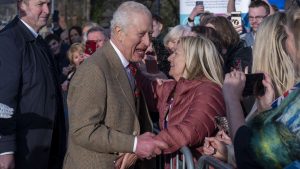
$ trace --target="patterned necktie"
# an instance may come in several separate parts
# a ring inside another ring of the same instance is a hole
[[[137,72],[137,68],[135,64],[133,63],[128,63],[130,64],[126,67],[130,70],[130,78],[129,76],[131,86],[134,92],[135,97],[139,96],[140,93],[139,88],[136,81],[135,77]]]

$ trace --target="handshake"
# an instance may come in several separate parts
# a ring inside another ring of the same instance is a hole
[[[168,148],[168,144],[162,141],[154,139],[155,135],[155,134],[148,132],[138,136],[137,139],[137,144],[135,153],[139,158],[143,158],[150,159],[156,157],[156,155],[159,155],[163,152],[161,151]]]
[[[156,157],[156,155],[159,155],[163,152],[161,151],[168,148],[168,146],[165,142],[158,140],[155,139],[155,134],[148,132],[144,133],[144,134],[137,136],[137,142],[136,151],[133,153],[122,153],[119,157],[115,162],[115,169],[127,169],[134,165],[137,159],[138,158],[143,159],[145,158],[149,160],[150,159]]]

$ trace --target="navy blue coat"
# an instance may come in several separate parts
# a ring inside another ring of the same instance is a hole
[[[65,133],[64,118],[60,91],[57,79],[57,74],[53,59],[49,52],[49,50],[44,42],[39,42],[17,16],[13,21],[8,24],[0,33],[0,114],[3,113],[0,117],[0,153],[14,151],[15,157],[16,169],[36,169],[59,168],[63,159],[65,148]]]

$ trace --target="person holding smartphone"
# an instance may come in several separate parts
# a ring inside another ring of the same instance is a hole
[[[195,17],[200,15],[200,14],[204,13],[204,8],[203,1],[196,1],[196,5],[195,6],[191,12],[188,18],[188,23],[186,23],[190,26],[194,26],[194,21]]]
[[[258,30],[255,44],[253,50],[254,58],[252,71],[259,74],[250,74],[252,80],[257,79],[256,76],[263,72],[269,74],[263,78],[267,81],[273,86],[274,94],[274,99],[284,94],[284,92],[291,88],[295,84],[296,73],[293,67],[292,59],[288,54],[288,50],[274,50],[276,49],[271,47],[276,45],[278,49],[285,49],[286,44],[287,40],[279,40],[281,39],[285,39],[287,35],[284,25],[286,25],[286,18],[285,14],[281,13],[277,13],[267,18],[263,22]],[[224,145],[218,142],[225,142],[217,136],[213,139],[208,139],[206,145],[209,146],[204,147],[206,155],[212,155],[233,165],[236,166],[236,161],[233,153],[230,154],[230,152],[234,152],[232,144],[224,146]],[[260,114],[262,105],[265,105],[265,103],[261,102],[261,96],[258,96],[257,100],[249,114],[248,114],[244,120],[246,122],[250,121]],[[228,92],[225,84],[223,91],[226,93]],[[265,36],[266,32],[275,36]],[[214,149],[216,149],[217,154],[212,154]],[[231,126],[231,131],[235,130],[234,126]],[[228,116],[229,120],[232,116]],[[281,62],[281,65],[276,63]],[[292,44],[287,46],[293,46]],[[269,92],[266,89],[265,92]],[[246,82],[247,80],[247,74],[246,77]],[[223,151],[225,149],[228,151]],[[245,89],[242,91],[245,92]],[[249,74],[248,79],[249,81]],[[225,100],[229,101],[228,99]]]
[[[223,91],[227,108],[227,116],[229,119],[231,137],[234,138],[234,144],[237,166],[244,169],[257,168],[283,168],[294,161],[299,159],[299,132],[299,128],[296,127],[300,125],[299,113],[300,89],[299,81],[292,88],[279,97],[274,101],[276,90],[273,86],[274,82],[266,73],[263,82],[266,89],[265,95],[258,97],[258,109],[260,113],[246,123],[243,114],[240,104],[240,98],[245,82],[245,76],[243,72],[234,71],[226,75],[223,88]],[[299,67],[299,50],[300,38],[298,33],[300,25],[300,7],[296,9],[288,12],[287,25],[283,28],[276,30],[285,30],[285,36],[283,34],[285,46],[289,46],[286,51],[290,54],[293,65],[289,66],[293,69],[297,70]],[[284,14],[277,13],[271,16],[264,21],[263,24],[277,20],[280,22],[285,21],[279,16]],[[262,24],[258,31],[257,37],[258,36],[263,25]],[[293,78],[293,75],[287,77]],[[271,67],[266,65],[265,65],[265,67]],[[279,36],[273,36],[278,38]]]

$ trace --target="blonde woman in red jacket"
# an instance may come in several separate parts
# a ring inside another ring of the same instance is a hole
[[[145,78],[145,73],[137,74],[137,80],[142,87],[145,94],[148,105],[157,109],[159,113],[159,125],[161,132],[154,138],[165,141],[170,147],[164,151],[165,154],[169,154],[169,158],[173,158],[179,149],[184,146],[188,146],[192,150],[193,156],[197,159],[201,154],[201,147],[205,137],[213,136],[216,132],[216,127],[214,121],[215,116],[225,116],[225,106],[221,90],[223,78],[222,65],[222,58],[218,53],[214,45],[209,39],[202,37],[182,37],[179,42],[176,50],[168,59],[171,67],[169,73],[174,79],[164,81],[158,80],[149,82],[149,78]],[[165,168],[168,168],[168,163]]]

